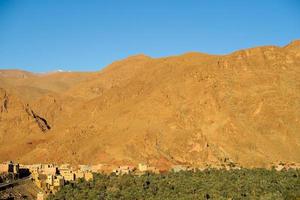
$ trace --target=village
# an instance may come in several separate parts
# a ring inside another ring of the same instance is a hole
[[[42,200],[46,199],[48,195],[57,193],[64,185],[75,183],[81,179],[88,181],[93,181],[93,174],[98,173],[104,173],[109,174],[113,173],[118,176],[126,174],[132,174],[138,176],[140,176],[146,173],[156,173],[154,174],[164,173],[168,171],[176,172],[185,171],[193,171],[206,169],[211,167],[201,168],[197,168],[185,165],[174,165],[168,170],[162,170],[152,166],[140,162],[137,166],[128,165],[120,166],[113,166],[104,164],[92,165],[81,165],[73,166],[69,164],[39,164],[25,165],[8,161],[0,164],[0,186],[9,185],[9,183],[16,183],[20,180],[29,179],[41,190],[36,195],[38,200]],[[299,169],[300,165],[295,163],[289,163],[280,162],[272,164],[272,168],[278,171],[292,169]],[[237,170],[242,168],[233,163],[212,167],[216,169]]]

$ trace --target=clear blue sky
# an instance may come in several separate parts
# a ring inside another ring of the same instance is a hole
[[[136,54],[143,53],[153,57],[158,57],[179,54],[190,51],[197,51],[215,54],[225,54],[238,49],[262,45],[284,45],[295,39],[300,39],[300,0],[125,0],[0,0],[0,68],[16,68],[39,72],[51,71],[58,69],[81,71],[91,71],[98,70],[115,60]]]

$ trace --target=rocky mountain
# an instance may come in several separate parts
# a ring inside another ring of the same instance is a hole
[[[259,47],[237,51],[227,55],[211,55],[199,53],[189,53],[178,56],[159,58],[153,58],[143,55],[134,56],[113,63],[99,72],[87,73],[62,72],[41,75],[20,71],[0,71],[0,153],[0,160],[17,160],[25,163],[48,162],[131,164],[144,162],[161,167],[176,164],[188,164],[198,166],[228,162],[235,162],[247,167],[262,167],[277,161],[300,162],[300,41],[295,41],[284,47],[270,46]]]

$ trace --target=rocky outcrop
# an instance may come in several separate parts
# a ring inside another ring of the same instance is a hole
[[[8,106],[8,102],[9,100],[7,95],[5,91],[4,95],[3,99],[2,99],[0,111],[2,113],[3,112],[7,112]]]
[[[42,132],[45,132],[51,129],[51,128],[46,119],[38,115],[32,110],[30,108],[28,105],[26,105],[25,110],[27,114],[35,119],[35,120]]]
[[[7,91],[1,88],[0,89],[0,113],[7,113],[7,115],[4,115],[3,118],[4,119],[26,123],[26,121],[33,121],[29,119],[31,118],[34,119],[38,126],[42,132],[45,132],[51,129],[50,125],[49,124],[45,118],[37,114],[30,108],[28,104],[23,105],[25,104],[23,102],[13,95],[8,95]],[[26,112],[28,117],[30,118],[26,117]]]
[[[33,116],[35,119],[38,125],[43,132],[45,132],[51,129],[52,128],[48,125],[47,120],[39,116],[34,113],[33,113],[34,115]]]

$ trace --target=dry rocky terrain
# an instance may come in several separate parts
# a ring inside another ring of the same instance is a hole
[[[211,55],[199,53],[188,53],[183,55],[156,59],[143,55],[134,56],[113,63],[99,72],[87,73],[66,72],[45,74],[38,74],[17,70],[0,70],[0,161],[11,160],[28,163],[52,162],[82,164],[110,163],[117,164],[135,164],[142,162],[161,167],[177,164],[187,164],[197,166],[221,163],[225,161],[235,162],[247,167],[264,167],[275,161],[300,162],[300,41],[295,41],[284,47],[270,46],[259,47],[237,51],[227,55]]]

